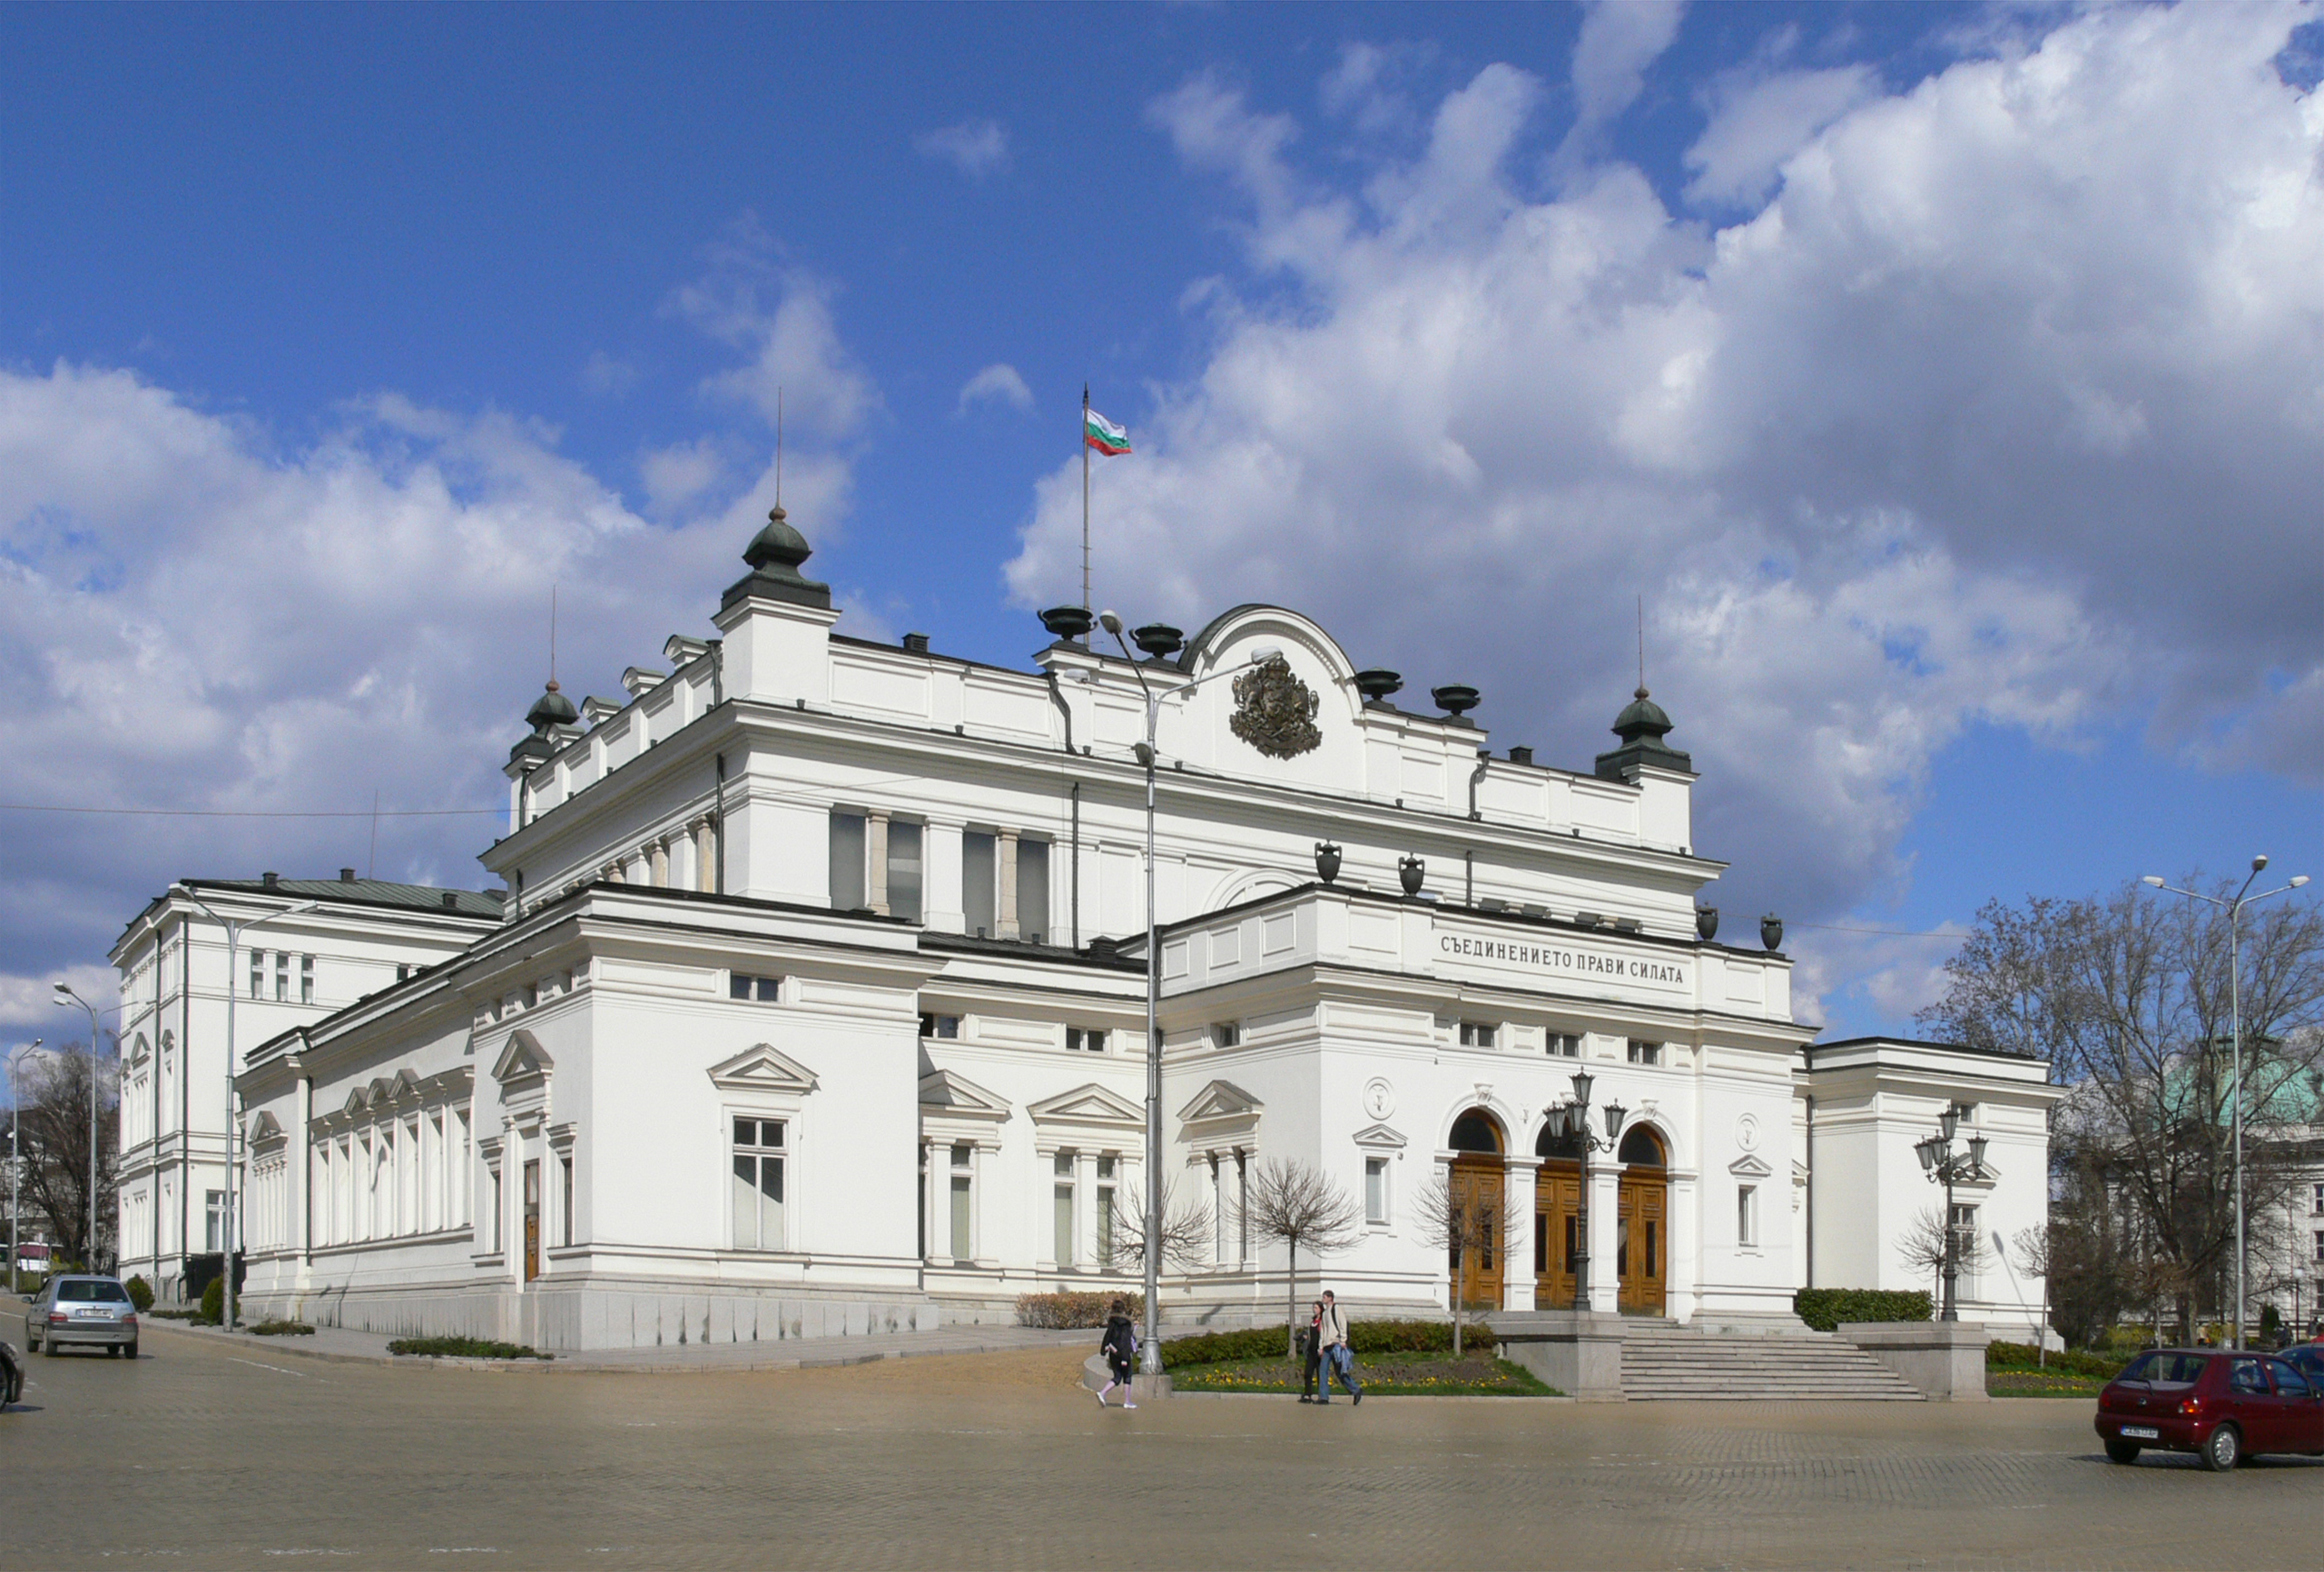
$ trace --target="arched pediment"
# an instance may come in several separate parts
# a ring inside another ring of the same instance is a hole
[[[814,1092],[818,1080],[811,1070],[767,1043],[759,1043],[742,1053],[711,1067],[707,1073],[714,1084],[722,1090],[784,1093],[802,1095]]]

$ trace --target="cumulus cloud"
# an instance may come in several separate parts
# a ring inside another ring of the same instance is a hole
[[[925,132],[914,138],[914,148],[924,156],[948,162],[974,180],[1007,168],[1010,158],[1006,129],[993,119],[973,119]]]
[[[1002,403],[1019,410],[1029,410],[1034,402],[1031,390],[1013,366],[1005,363],[995,363],[980,370],[962,386],[956,406],[957,412],[964,413],[974,404],[993,402]]]
[[[2271,63],[2306,10],[2184,7],[2078,13],[1893,92],[1844,69],[1729,84],[1690,165],[1701,188],[1747,210],[1717,231],[1670,210],[1639,171],[1601,158],[1563,170],[1553,195],[1533,190],[1516,155],[1542,97],[1525,73],[1493,65],[1441,101],[1422,151],[1339,176],[1345,147],[1296,163],[1303,128],[1214,75],[1190,79],[1152,111],[1188,165],[1225,176],[1247,229],[1250,287],[1216,280],[1201,301],[1217,336],[1197,375],[1161,390],[1139,458],[1110,468],[1096,572],[1115,597],[1188,626],[1236,599],[1271,598],[1317,610],[1365,662],[1482,686],[1497,734],[1585,764],[1632,683],[1632,595],[1646,597],[1649,678],[1699,765],[1698,844],[1733,860],[1731,904],[1813,917],[1897,892],[1910,872],[1895,850],[1935,758],[1974,720],[2067,740],[2094,717],[2146,704],[2167,733],[2278,705],[2273,686],[2323,713],[2324,562],[2312,548],[2313,477],[2324,470],[2324,100],[2286,83]],[[1028,605],[1065,592],[1078,570],[1078,471],[1063,467],[1041,483],[1010,582]],[[1574,69],[1589,114],[1615,113],[1665,34],[1596,10]],[[2293,766],[2324,777],[2324,746]]]
[[[1673,42],[1684,10],[1683,0],[1589,0],[1570,68],[1578,126],[1593,129],[1621,114],[1643,91],[1644,72]]]

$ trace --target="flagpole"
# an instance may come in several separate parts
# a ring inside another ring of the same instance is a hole
[[[1082,607],[1087,611],[1091,604],[1090,507],[1090,450],[1088,438],[1090,402],[1089,389],[1085,382],[1083,406],[1083,422],[1079,434],[1084,473],[1084,513],[1082,533]]]

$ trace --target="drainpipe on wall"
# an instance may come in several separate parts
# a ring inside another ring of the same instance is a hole
[[[1481,819],[1477,801],[1478,787],[1489,769],[1491,758],[1488,750],[1480,748],[1478,752],[1478,761],[1469,779],[1469,794],[1468,817],[1473,821]]]
[[[1474,892],[1474,849],[1465,849],[1463,853],[1464,863],[1464,905],[1474,908],[1475,903]]]
[[[714,893],[722,895],[726,892],[725,869],[727,860],[723,800],[726,775],[724,754],[715,755],[715,772],[713,829],[714,851],[716,865],[714,869]]]
[[[1080,821],[1081,783],[1077,778],[1070,786],[1071,818],[1069,872],[1072,943],[1075,950],[1081,946],[1080,898],[1081,886],[1079,866],[1081,847]],[[1062,696],[1057,673],[1051,669],[1046,674],[1049,693],[1063,720],[1065,750],[1070,758],[1076,755],[1071,711]]]
[[[1804,1209],[1805,1257],[1803,1287],[1815,1288],[1814,1259],[1814,1238],[1815,1216],[1814,1180],[1815,1168],[1813,1145],[1815,1098],[1811,1092],[1805,1096],[1805,1121],[1804,1140],[1807,1175]],[[1812,1056],[1809,1061],[1812,1068]]]

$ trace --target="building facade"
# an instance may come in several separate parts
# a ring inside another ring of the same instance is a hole
[[[1099,648],[1081,611],[1045,614],[1052,640],[1020,671],[836,635],[829,590],[802,574],[809,548],[777,510],[719,605],[711,639],[676,636],[610,700],[544,693],[509,761],[509,831],[481,859],[507,888],[496,922],[437,965],[281,1031],[252,1050],[240,1079],[249,1164],[248,1295],[255,1309],[399,1332],[470,1332],[563,1348],[762,1339],[1008,1318],[1019,1293],[1134,1282],[1124,1250],[1145,1196],[1146,746],[1151,708],[1164,1175],[1176,1234],[1162,1293],[1166,1319],[1230,1324],[1278,1314],[1290,1287],[1285,1248],[1252,1229],[1248,1202],[1273,1165],[1298,1164],[1349,1199],[1359,1222],[1320,1268],[1341,1296],[1373,1311],[1442,1312],[1455,1288],[1430,1201],[1445,1192],[1497,1202],[1492,1243],[1464,1257],[1467,1301],[1515,1310],[1573,1305],[1585,1245],[1592,1308],[1687,1318],[1783,1317],[1812,1269],[1888,1282],[1878,1190],[1819,1184],[1815,1163],[1910,1163],[1919,1100],[1962,1101],[2038,1144],[2041,1066],[2018,1084],[1974,1056],[1861,1043],[1827,1061],[1805,1055],[1778,924],[1733,945],[1702,900],[1723,869],[1693,846],[1691,762],[1643,689],[1615,721],[1617,746],[1580,771],[1489,748],[1472,689],[1437,688],[1433,714],[1399,705],[1397,674],[1361,667],[1312,620],[1277,606],[1237,606],[1194,635],[1139,628],[1140,660]],[[1612,1144],[1585,1153],[1561,1117],[1580,1069],[1623,1117]],[[2043,1158],[2011,1147],[1995,1186],[2039,1214]]]

